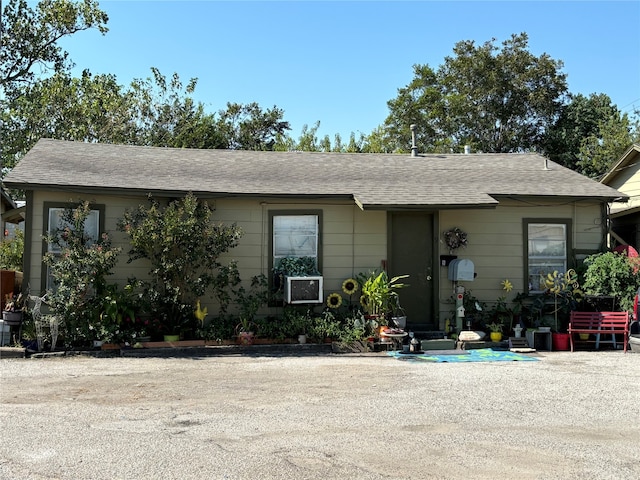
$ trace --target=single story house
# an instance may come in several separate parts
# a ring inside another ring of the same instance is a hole
[[[629,198],[626,202],[610,204],[611,227],[612,234],[618,243],[637,247],[640,239],[640,144],[633,144],[605,174],[601,179],[601,183],[613,187]]]
[[[25,276],[33,292],[47,288],[47,275],[41,259],[47,248],[42,236],[57,218],[55,212],[72,201],[89,200],[95,203],[94,230],[109,232],[114,244],[128,250],[124,234],[116,231],[116,223],[125,210],[145,202],[148,193],[160,200],[180,197],[190,192],[214,205],[216,220],[237,224],[245,231],[239,245],[228,256],[237,260],[243,280],[262,272],[268,276],[279,255],[314,255],[324,279],[324,296],[340,291],[343,280],[384,266],[391,275],[409,274],[409,287],[400,291],[400,298],[407,315],[408,328],[420,324],[442,329],[447,319],[452,319],[452,302],[456,285],[463,285],[482,301],[494,301],[505,294],[500,282],[509,278],[516,292],[538,291],[541,277],[548,272],[570,268],[587,255],[606,249],[609,203],[629,200],[623,193],[552,162],[536,153],[502,154],[367,154],[177,149],[74,142],[41,139],[5,178],[6,186],[25,190],[27,198]],[[114,272],[113,281],[124,282],[129,275],[144,276],[146,269],[126,262],[125,252]],[[472,261],[465,264],[465,281],[450,279],[448,254]],[[451,252],[443,234],[457,227],[466,234],[467,245]],[[216,308],[209,303],[210,314]]]

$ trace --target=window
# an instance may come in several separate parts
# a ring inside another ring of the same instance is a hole
[[[63,229],[66,225],[63,224],[62,217],[65,209],[70,206],[67,204],[53,204],[45,203],[45,210],[43,230],[49,234],[55,233],[57,229]],[[89,238],[89,242],[93,242],[99,239],[100,235],[100,231],[104,231],[104,206],[94,206],[84,223],[85,235]],[[52,276],[50,276],[49,267],[43,264],[43,289],[49,290],[54,288]],[[50,252],[56,254],[60,252],[60,247],[54,243],[49,243],[44,246],[45,251],[42,253]],[[71,205],[72,209],[78,205]]]
[[[319,224],[320,214],[272,214],[272,224],[273,266],[277,266],[282,259],[286,257],[311,257],[315,259],[317,268],[319,269],[319,232],[320,234]]]
[[[86,220],[84,226],[85,234],[91,243],[99,238],[99,225],[100,215],[98,210],[92,210]],[[63,208],[49,208],[47,231],[49,235],[53,234],[57,230],[65,227],[68,225],[63,224],[62,216],[65,209]],[[60,252],[60,247],[50,242],[47,247],[49,252],[58,253]]]
[[[568,268],[569,249],[571,245],[570,238],[570,221],[552,221],[526,220],[525,225],[528,286],[529,293],[540,293],[546,289],[544,281],[548,273],[558,272],[563,274]]]

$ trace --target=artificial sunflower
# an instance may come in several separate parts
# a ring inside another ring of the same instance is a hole
[[[330,308],[336,309],[340,307],[342,303],[342,296],[338,293],[333,293],[328,296],[327,301],[327,306]]]
[[[501,282],[503,288],[506,292],[510,292],[513,288],[513,284],[507,279],[505,279],[505,280]]]
[[[359,288],[359,284],[356,280],[352,278],[349,278],[343,282],[342,287],[343,292],[348,295],[351,295],[357,292]]]

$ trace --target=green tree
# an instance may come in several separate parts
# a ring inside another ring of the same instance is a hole
[[[571,97],[570,102],[563,106],[556,122],[547,129],[543,143],[545,153],[551,160],[589,176],[595,177],[605,172],[612,162],[616,160],[632,142],[629,119],[627,115],[620,112],[616,106],[611,103],[610,97],[604,94],[592,94],[588,97],[579,94]]]
[[[150,262],[149,280],[142,280],[143,296],[150,314],[162,321],[166,333],[179,333],[181,327],[189,326],[194,320],[193,314],[197,299],[212,289],[221,306],[221,311],[225,310],[230,298],[228,287],[239,284],[238,270],[234,262],[224,266],[220,261],[220,256],[237,245],[242,232],[236,225],[226,226],[212,221],[213,212],[207,203],[199,200],[191,193],[183,198],[173,201],[164,207],[150,196],[148,206],[141,205],[136,209],[127,211],[117,225],[119,229],[127,234],[130,240],[129,263],[143,258]]]
[[[0,241],[0,269],[4,269],[22,271],[23,267],[24,235],[23,231],[20,229],[15,229],[15,238]]]
[[[275,106],[271,109],[263,110],[257,103],[253,102],[248,104],[227,103],[226,110],[219,111],[216,123],[219,136],[222,140],[221,144],[214,148],[220,148],[238,150],[274,150],[278,139],[284,135],[290,128],[289,122],[283,120],[284,111]]]
[[[501,50],[494,45],[495,38],[477,47],[473,41],[458,42],[453,49],[455,55],[445,58],[444,64],[435,71],[427,65],[414,65],[414,78],[409,85],[398,90],[398,97],[388,102],[389,114],[384,125],[385,133],[383,150],[409,152],[411,145],[410,124],[417,124],[416,138],[421,151],[461,151],[464,145],[470,145],[474,150],[488,152],[514,152],[538,148],[545,130],[555,120],[567,89],[566,75],[560,71],[564,64],[544,54],[536,57],[528,51],[528,35],[522,32],[503,42]]]
[[[193,78],[184,86],[178,74],[174,73],[169,80],[157,68],[151,67],[152,76],[145,79],[134,79],[127,94],[131,99],[132,117],[137,129],[135,144],[139,145],[184,148],[221,148],[224,136],[219,132],[212,115],[205,113],[203,104],[194,102],[192,95],[197,85],[197,78]]]
[[[135,142],[137,134],[136,127],[131,118],[131,104],[130,97],[117,83],[114,75],[92,75],[86,70],[80,78],[75,78],[64,72],[57,73],[52,76],[21,87],[19,93],[10,103],[10,107],[3,112],[2,134],[5,139],[5,154],[9,167],[41,137],[69,140],[128,144]]]
[[[638,269],[640,265],[637,258],[631,258],[616,252],[607,252],[591,255],[583,261],[586,268],[583,285],[584,292],[588,295],[603,296],[615,296],[615,304],[622,310],[632,312],[635,295],[640,287],[640,276]]]
[[[579,152],[577,166],[576,170],[585,175],[594,178],[601,176],[617,161],[632,143],[632,138],[630,134],[628,118],[625,113],[622,117],[613,116],[598,123],[598,131],[593,133],[582,140]]]
[[[91,204],[86,200],[75,206],[70,206],[64,210],[60,224],[55,231],[45,236],[45,241],[57,246],[58,253],[50,252],[44,256],[43,261],[49,268],[55,287],[52,291],[48,292],[48,302],[56,316],[63,321],[63,329],[67,345],[84,345],[95,339],[97,327],[99,323],[100,305],[107,288],[106,278],[115,266],[120,249],[112,246],[108,235],[104,232],[100,238],[91,238],[86,234],[84,226],[87,218],[91,211]]]
[[[75,2],[71,0],[41,0],[34,10],[29,7],[26,0],[9,0],[2,13],[2,24],[1,35],[2,55],[0,59],[0,85],[5,89],[13,88],[16,84],[33,81],[36,77],[35,66],[45,70],[68,71],[72,65],[68,53],[61,48],[58,43],[61,38],[89,29],[96,28],[103,34],[107,32],[106,24],[108,20],[107,14],[99,9],[98,2],[94,0],[83,0]]]

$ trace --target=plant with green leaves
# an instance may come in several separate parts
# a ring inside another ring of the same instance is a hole
[[[320,273],[317,268],[317,263],[314,257],[305,256],[303,257],[286,257],[281,259],[274,268],[274,273],[278,275],[296,277],[303,276],[318,276]]]
[[[117,228],[127,234],[131,243],[128,263],[142,258],[150,262],[149,279],[140,279],[143,295],[149,314],[161,320],[165,333],[179,333],[182,329],[197,328],[194,313],[196,301],[210,291],[218,301],[221,313],[225,311],[231,299],[230,288],[241,283],[235,261],[225,265],[220,261],[220,256],[238,245],[242,232],[235,224],[229,226],[212,222],[213,211],[206,202],[199,200],[190,192],[184,198],[172,201],[164,207],[150,195],[148,206],[139,205],[137,209],[126,211]]]
[[[117,259],[120,249],[112,246],[108,235],[104,232],[97,240],[86,235],[84,225],[91,211],[91,202],[84,201],[75,207],[67,207],[62,214],[60,224],[56,229],[44,237],[46,242],[57,246],[58,252],[48,252],[42,260],[49,268],[55,288],[47,294],[48,303],[55,315],[63,321],[63,329],[66,342],[72,345],[85,344],[95,339],[95,331],[100,328],[99,318],[103,299],[107,290],[106,278],[117,263]]]
[[[24,234],[22,230],[16,229],[14,238],[3,240],[0,244],[0,269],[22,271],[23,265],[24,239]]]
[[[583,284],[584,292],[591,296],[610,296],[615,298],[615,303],[624,311],[632,312],[635,295],[640,287],[640,275],[638,271],[640,264],[637,258],[630,258],[623,254],[612,252],[593,254],[584,260],[586,267]]]
[[[310,325],[308,333],[313,340],[321,342],[327,339],[336,339],[340,337],[341,331],[341,324],[334,314],[334,313],[329,310],[324,310],[322,314],[313,318]]]
[[[390,278],[385,270],[378,272],[371,272],[368,274],[359,274],[358,278],[361,288],[361,297],[360,302],[365,311],[369,315],[375,315],[382,319],[390,314],[394,311],[400,308],[399,298],[397,290],[409,286],[399,281],[408,277],[408,275],[397,276]]]
[[[493,322],[487,325],[487,326],[491,332],[498,333],[502,333],[504,325],[500,322]]]

